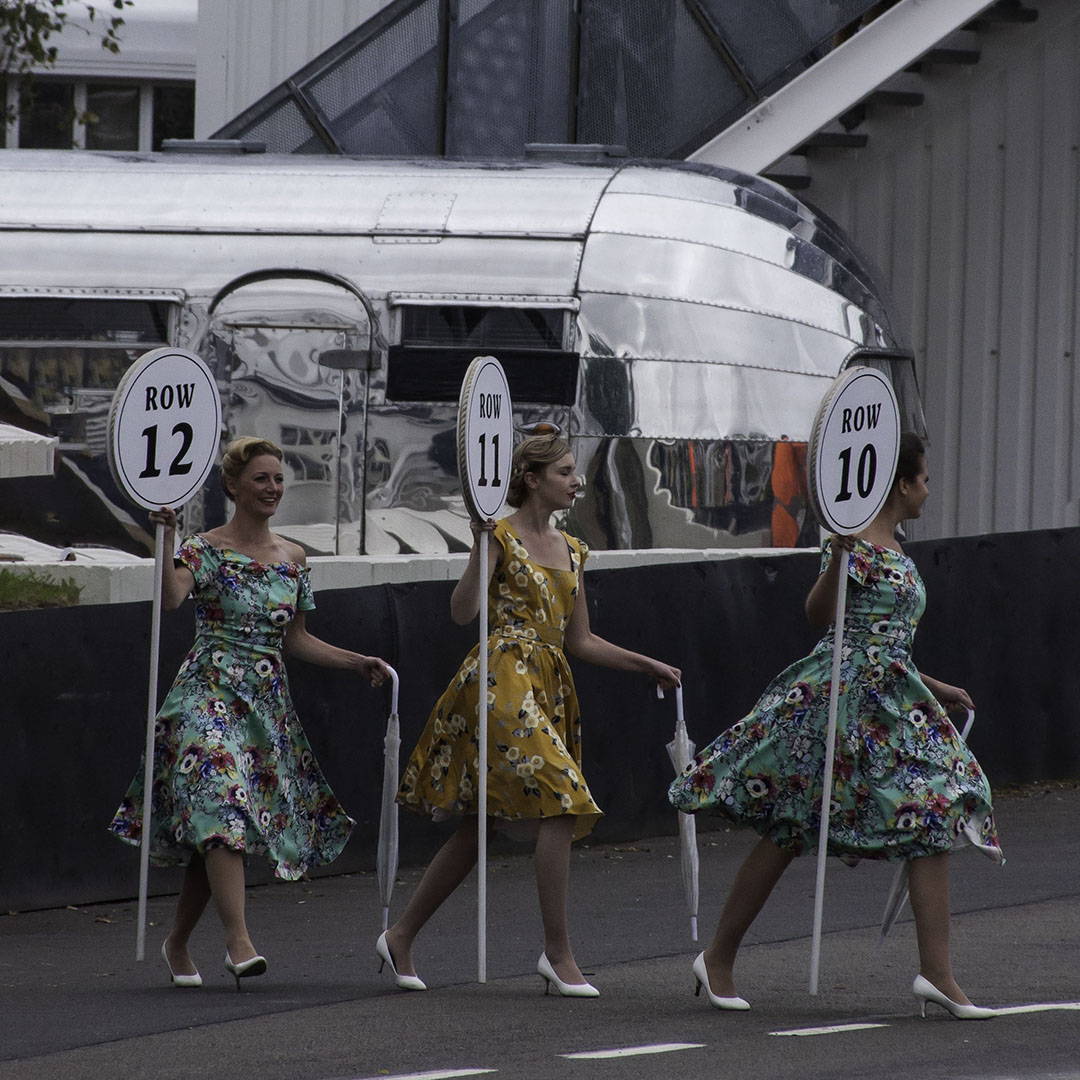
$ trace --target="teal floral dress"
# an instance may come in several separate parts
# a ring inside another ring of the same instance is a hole
[[[354,824],[335,797],[321,771],[293,709],[282,654],[285,633],[297,614],[315,609],[307,568],[291,562],[265,565],[231,549],[219,550],[197,534],[183,543],[177,556],[195,579],[196,638],[156,719],[150,858],[155,865],[179,865],[215,846],[267,856],[279,878],[295,881],[311,866],[332,862],[342,850]],[[110,830],[126,843],[142,842],[143,770],[141,766],[111,823]]]
[[[487,813],[506,822],[520,822],[567,814],[575,816],[575,839],[588,834],[601,813],[592,797],[581,770],[581,723],[573,678],[563,648],[564,632],[573,611],[588,547],[564,532],[571,569],[553,568],[538,564],[504,520],[497,522],[493,535],[502,549],[489,588]],[[396,800],[407,808],[439,818],[477,812],[479,662],[475,645],[435,706],[404,771]]]
[[[850,861],[862,858],[917,858],[967,844],[1002,862],[986,777],[947,715],[921,679],[911,657],[912,637],[925,606],[925,588],[914,564],[905,554],[858,540],[848,560],[849,585],[840,676],[841,682],[828,843],[828,852]],[[784,849],[800,854],[817,845],[834,634],[831,628],[811,653],[775,677],[750,713],[704,749],[669,788],[669,802],[683,812],[714,809],[736,823],[749,825]],[[825,543],[822,571],[832,558],[831,544]]]

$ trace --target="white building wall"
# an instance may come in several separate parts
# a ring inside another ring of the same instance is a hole
[[[1078,188],[1080,148],[1080,8],[1073,0],[1024,0],[1041,14],[1034,24],[1001,27],[981,36],[982,58],[973,68],[936,68],[924,78],[927,104],[910,110],[878,109],[863,129],[871,134],[867,149],[812,159],[809,199],[837,221],[881,270],[900,332],[915,351],[930,435],[932,499],[911,535],[923,538],[1079,525],[1080,519],[1080,378],[1077,303]]]
[[[97,3],[98,17],[92,21],[78,5],[70,5],[69,20],[63,31],[49,39],[49,43],[58,47],[56,64],[33,69],[52,76],[99,78],[111,77],[190,81],[195,77],[197,0],[135,0],[132,6],[116,13],[110,4]],[[120,14],[125,23],[118,32],[119,52],[113,53],[101,47],[102,24],[114,14]]]
[[[195,138],[207,137],[325,50],[386,6],[387,0],[198,0],[198,46]]]

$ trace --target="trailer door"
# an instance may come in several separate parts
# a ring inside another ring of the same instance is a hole
[[[246,279],[219,295],[212,306],[206,353],[221,385],[227,439],[249,434],[268,438],[283,447],[287,489],[273,524],[276,531],[302,544],[313,554],[356,554],[364,551],[364,479],[367,414],[367,383],[374,327],[368,303],[355,289],[323,278],[268,274]]]

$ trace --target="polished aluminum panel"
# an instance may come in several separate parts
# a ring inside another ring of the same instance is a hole
[[[884,327],[889,327],[889,316],[878,294],[874,274],[834,222],[799,201],[787,190],[767,180],[720,167],[682,163],[678,175],[659,184],[652,168],[628,166],[614,177],[605,194],[648,194],[660,191],[672,199],[683,202],[734,206],[749,216],[773,223],[790,234],[797,252],[792,268],[817,280],[824,280],[816,266],[824,256],[836,265],[827,281],[843,295],[863,308]]]
[[[648,297],[584,294],[579,322],[583,332],[583,353],[631,358],[637,357],[833,376],[854,346],[854,338],[831,332],[780,315]]]
[[[360,163],[331,158],[260,156],[255,169],[245,157],[176,158],[166,155],[55,154],[39,151],[0,152],[6,193],[0,204],[0,229],[17,226],[84,230],[219,231],[234,233],[319,233],[432,238],[445,235],[583,236],[612,168],[520,163],[487,169],[471,164],[365,161]],[[77,180],[79,199],[70,197]]]
[[[490,293],[537,296],[573,294],[583,245],[581,241],[555,240],[456,238],[433,245],[375,245],[368,237],[246,236],[239,239],[205,238],[197,234],[110,234],[43,232],[34,236],[32,262],[20,266],[5,257],[6,236],[0,230],[0,284],[16,283],[25,288],[60,287],[94,281],[104,286],[136,280],[149,289],[182,282],[190,303],[203,303],[238,278],[255,271],[289,267],[341,275],[370,297],[401,289],[448,296]]]
[[[623,434],[641,438],[761,439],[806,441],[817,406],[828,387],[832,377],[726,366],[664,361],[593,357],[582,361],[585,386],[580,426],[574,433],[609,436]]]
[[[796,322],[835,334],[854,338],[860,344],[869,344],[877,338],[870,326],[863,323],[855,309],[834,292],[785,269],[751,257],[699,244],[645,237],[601,235],[590,236],[582,266],[579,288],[583,294],[604,293],[731,309]],[[636,266],[632,280],[627,281],[626,265]]]

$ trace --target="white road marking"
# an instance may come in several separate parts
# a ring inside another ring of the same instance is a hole
[[[559,1055],[564,1058],[580,1060],[589,1059],[607,1059],[656,1054],[699,1048],[704,1048],[705,1044],[673,1043],[665,1043],[587,1052],[568,1053]]]
[[[1046,1003],[998,1008],[993,1009],[996,1015],[1011,1015],[1059,1010],[1064,1011],[1080,1011],[1080,1002],[1064,1002],[1060,1003]]]
[[[768,1032],[774,1036],[815,1036],[888,1027],[888,1024],[878,1023],[851,1023],[828,1026]]]
[[[398,1074],[391,1076],[383,1074],[374,1077],[358,1078],[356,1080],[454,1080],[454,1078],[467,1077],[496,1072],[496,1069],[488,1068],[474,1068],[470,1069],[452,1069],[428,1071],[405,1074]]]

